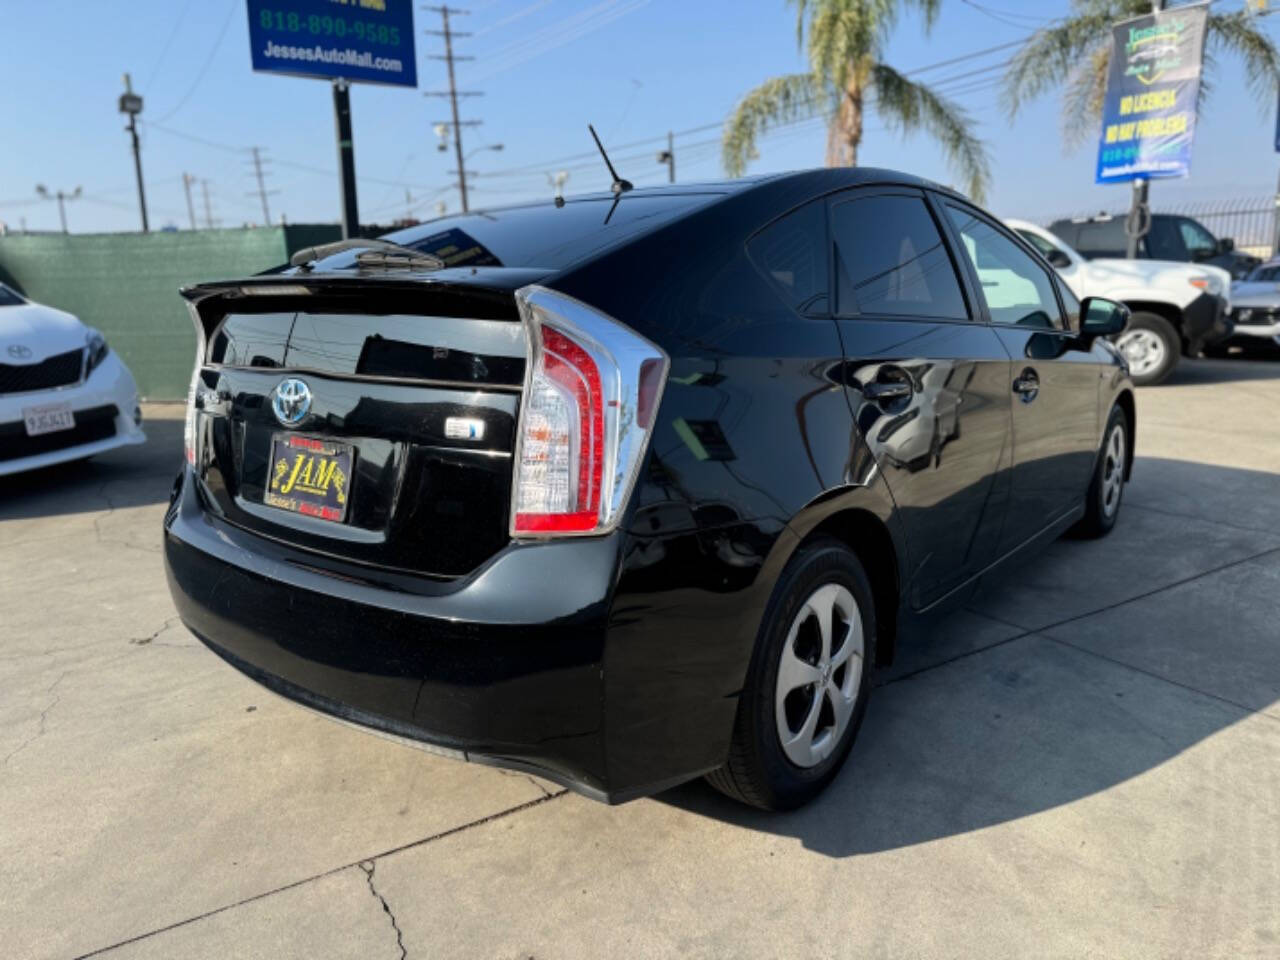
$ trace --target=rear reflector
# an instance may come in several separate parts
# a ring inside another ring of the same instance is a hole
[[[659,348],[621,323],[567,296],[535,285],[516,292],[529,350],[514,469],[511,528],[512,537],[602,534],[614,529],[622,516],[643,458],[669,368],[669,360]]]

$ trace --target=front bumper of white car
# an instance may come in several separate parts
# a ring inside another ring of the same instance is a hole
[[[46,467],[98,454],[123,446],[145,442],[135,380],[129,370],[114,352],[110,353],[82,382],[61,387],[29,392],[0,394],[0,476]],[[74,421],[74,427],[28,437],[25,416],[32,408],[63,404],[70,406]]]
[[[1269,340],[1280,346],[1280,306],[1247,306],[1235,305],[1231,312],[1233,327],[1232,334],[1228,342],[1239,344]]]

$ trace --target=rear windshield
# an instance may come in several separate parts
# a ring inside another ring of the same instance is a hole
[[[612,198],[570,200],[560,207],[550,203],[452,216],[387,235],[388,240],[441,256],[449,267],[494,266],[559,270],[618,243],[672,221],[717,199],[718,193],[623,195],[616,204]]]

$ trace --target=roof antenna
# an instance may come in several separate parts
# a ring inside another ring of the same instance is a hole
[[[633,185],[630,181],[620,178],[610,161],[602,144],[592,125],[588,124],[589,130],[613,179],[611,186],[612,191],[616,196],[633,189]]]

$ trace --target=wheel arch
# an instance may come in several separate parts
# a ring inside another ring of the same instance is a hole
[[[1132,298],[1125,298],[1122,302],[1134,313],[1142,312],[1157,315],[1171,324],[1178,335],[1181,343],[1183,353],[1185,353],[1190,341],[1185,330],[1183,311],[1179,306],[1169,302],[1148,300]]]
[[[1136,446],[1136,406],[1133,391],[1127,388],[1120,391],[1114,399],[1114,404],[1119,406],[1125,412],[1129,428],[1126,433],[1126,450],[1125,478],[1126,482],[1131,478]]]
[[[898,630],[902,572],[901,567],[904,551],[899,538],[894,535],[887,519],[874,510],[864,506],[842,505],[811,518],[799,530],[795,522],[791,525],[801,536],[795,547],[795,551],[818,538],[830,537],[846,545],[857,557],[871,584],[877,624],[877,666],[886,666],[893,661]]]

